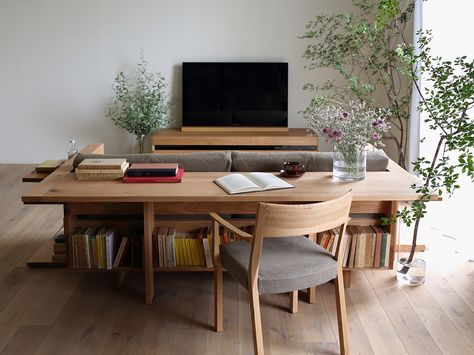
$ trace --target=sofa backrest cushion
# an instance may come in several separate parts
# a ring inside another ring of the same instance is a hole
[[[231,167],[231,155],[229,151],[222,152],[205,152],[187,153],[165,154],[85,154],[79,153],[74,160],[73,164],[74,168],[83,160],[87,158],[125,158],[130,164],[135,163],[164,163],[177,162],[181,168],[188,172],[229,172]]]
[[[268,153],[254,152],[232,151],[232,171],[250,172],[251,171],[261,171],[276,172],[283,169],[283,162],[288,161],[296,161],[304,164],[306,171],[323,171],[325,172],[332,171],[333,157],[332,152],[272,152]],[[389,160],[385,153],[381,150],[367,152],[367,158],[366,167],[367,171],[386,171]]]

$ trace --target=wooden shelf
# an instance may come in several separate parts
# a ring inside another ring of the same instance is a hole
[[[28,261],[26,266],[33,267],[66,267],[66,261],[57,261],[52,259],[53,252],[54,239],[50,239],[43,244]]]
[[[144,269],[143,268],[139,268],[127,266],[117,268],[109,269],[104,269],[90,268],[92,269],[86,268],[70,268],[68,269],[74,272],[131,272],[144,271]]]
[[[318,146],[318,140],[317,136],[309,135],[305,129],[294,128],[287,131],[254,132],[250,131],[235,131],[231,130],[221,131],[182,131],[178,129],[167,129],[156,132],[152,137],[152,151],[155,153],[168,153],[200,151],[209,151],[228,150],[232,149],[250,151],[286,151],[297,150],[306,151],[311,150],[316,151]]]
[[[51,174],[52,173],[39,173],[34,170],[33,170],[22,178],[22,182],[40,182],[45,178]]]
[[[156,272],[213,272],[215,268],[210,268],[202,266],[180,266],[176,267],[155,267],[154,270]]]

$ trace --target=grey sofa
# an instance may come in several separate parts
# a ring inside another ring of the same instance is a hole
[[[130,163],[160,163],[177,162],[186,172],[229,172],[233,171],[244,172],[259,171],[272,172],[276,172],[282,169],[284,161],[297,161],[304,164],[306,171],[332,171],[332,152],[256,152],[234,151],[225,151],[223,152],[203,152],[187,153],[165,154],[106,154],[102,155],[94,154],[85,154],[79,153],[76,157],[73,163],[75,168],[84,158],[124,158]],[[386,171],[389,160],[385,153],[381,150],[373,151],[367,152],[367,171]]]

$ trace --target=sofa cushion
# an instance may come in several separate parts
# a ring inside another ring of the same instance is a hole
[[[74,168],[83,160],[87,158],[125,158],[130,164],[135,163],[164,163],[177,162],[181,168],[188,172],[229,172],[231,167],[231,155],[229,151],[223,152],[205,152],[187,153],[165,154],[85,154],[79,153],[74,160],[73,164]]]
[[[262,171],[275,172],[283,169],[283,162],[288,161],[296,161],[304,164],[306,171],[332,171],[333,157],[332,152],[268,152],[264,153],[260,152],[254,152],[232,151],[232,171],[246,172],[257,171]],[[385,153],[381,150],[367,152],[367,158],[366,167],[367,171],[383,171],[387,168],[389,160]]]
[[[325,283],[337,277],[337,262],[328,251],[305,237],[294,237],[264,238],[260,262],[258,286],[260,294],[280,293],[307,288]],[[251,248],[251,243],[246,241],[237,241],[220,246],[222,264],[227,271],[246,288],[248,288],[248,271]]]

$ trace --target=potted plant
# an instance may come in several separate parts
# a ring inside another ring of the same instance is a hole
[[[144,153],[144,143],[146,136],[160,128],[168,127],[171,122],[168,112],[170,104],[166,91],[167,83],[164,77],[159,73],[152,72],[149,68],[148,64],[143,55],[141,56],[136,77],[136,81],[132,84],[123,72],[118,73],[114,80],[113,89],[115,97],[109,107],[106,114],[117,126],[122,128],[135,135],[139,143],[139,152]]]
[[[459,186],[458,180],[462,173],[474,180],[474,119],[469,113],[474,106],[474,60],[468,60],[465,56],[450,60],[432,56],[429,45],[431,38],[430,31],[425,32],[419,31],[419,49],[416,53],[414,48],[407,43],[397,49],[397,55],[413,69],[409,73],[420,96],[419,108],[424,114],[424,120],[439,136],[432,158],[419,157],[413,164],[415,172],[420,176],[420,183],[412,186],[420,196],[419,200],[412,203],[410,207],[406,207],[397,214],[409,226],[414,225],[411,250],[408,258],[400,258],[397,276],[399,280],[416,285],[424,282],[424,275],[420,275],[419,269],[425,269],[424,261],[415,258],[415,252],[420,222],[427,212],[426,203],[430,200],[430,196],[434,194],[441,196],[445,193],[451,195]],[[426,81],[426,88],[422,89],[417,82],[419,78]]]
[[[390,110],[386,120],[390,123],[391,129],[384,133],[383,140],[393,142],[397,150],[397,160],[399,165],[405,168],[408,141],[407,124],[409,117],[412,86],[404,84],[404,72],[409,70],[406,62],[396,55],[395,51],[399,44],[403,43],[403,37],[412,16],[414,8],[414,0],[352,0],[355,12],[346,14],[318,15],[306,25],[306,32],[300,38],[309,41],[303,56],[308,62],[307,69],[328,68],[338,73],[343,80],[331,80],[318,85],[309,83],[304,86],[304,90],[317,93],[306,110],[311,113],[314,105],[318,105],[321,98],[331,98],[344,101],[355,99],[362,101],[373,107],[386,107]],[[375,92],[380,94],[376,99]]]
[[[388,110],[384,109],[375,109],[368,106],[365,102],[357,101],[350,101],[346,104],[327,98],[318,100],[318,104],[314,104],[311,111],[307,110],[305,113],[305,117],[308,122],[308,129],[325,137],[327,142],[334,144],[333,167],[333,176],[340,179],[347,180],[361,180],[365,178],[366,166],[366,151],[367,143],[372,141],[375,146],[383,146],[381,139],[383,134],[389,130],[390,126],[384,121],[388,114]]]

